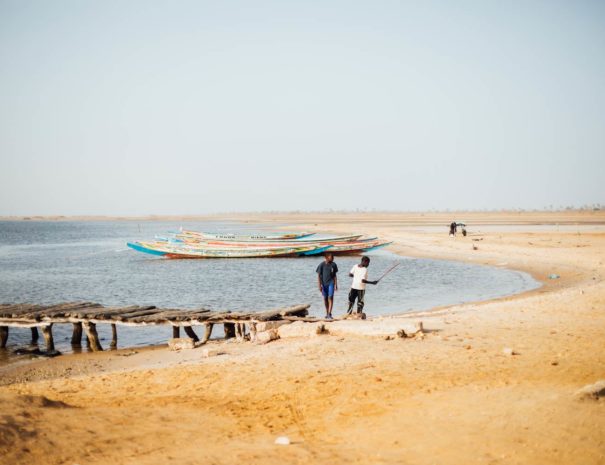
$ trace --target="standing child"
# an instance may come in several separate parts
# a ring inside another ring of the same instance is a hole
[[[347,313],[351,314],[356,298],[357,300],[357,313],[359,314],[363,312],[365,291],[366,284],[371,284],[376,285],[379,281],[369,281],[366,279],[368,274],[368,269],[370,262],[370,258],[366,256],[363,256],[360,264],[354,265],[349,274],[353,279],[352,285],[348,296],[349,302]]]
[[[330,253],[326,253],[323,262],[317,267],[316,271],[318,275],[318,281],[319,289],[323,296],[326,313],[326,319],[333,319],[332,314],[334,292],[338,290],[337,277],[338,268],[336,264],[333,260],[333,255]]]

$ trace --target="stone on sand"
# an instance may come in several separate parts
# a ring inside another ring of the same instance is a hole
[[[327,333],[327,331],[324,324],[319,322],[317,323],[310,323],[302,322],[298,321],[291,324],[282,326],[278,328],[279,337],[282,338],[305,337],[313,337],[322,334]]]
[[[270,330],[276,329],[286,324],[290,324],[291,322],[287,320],[280,320],[276,321],[269,321],[256,323],[256,331],[258,332],[262,332]]]
[[[276,438],[275,443],[277,445],[290,445],[291,442],[287,436],[280,436]]]
[[[265,344],[272,341],[280,338],[280,334],[277,329],[272,329],[265,331],[257,332],[255,337],[254,342],[258,344]]]
[[[222,355],[223,353],[217,349],[213,348],[204,348],[202,351],[202,357],[206,358]]]
[[[519,355],[518,353],[513,350],[513,349],[509,347],[504,347],[502,351],[503,354],[509,356]]]
[[[186,349],[193,349],[195,346],[194,340],[191,338],[173,338],[168,341],[168,345],[171,351],[176,351]]]
[[[601,398],[605,398],[605,380],[600,380],[593,384],[587,385],[575,392],[575,397],[580,400],[598,400]]]

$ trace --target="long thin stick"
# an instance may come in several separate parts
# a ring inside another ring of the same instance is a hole
[[[383,278],[397,267],[400,265],[400,262],[396,262],[396,263],[384,272],[383,275],[376,281],[378,282],[383,279]]]

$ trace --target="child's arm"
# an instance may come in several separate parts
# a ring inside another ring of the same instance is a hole
[[[318,279],[318,285],[320,292],[323,292],[322,288],[322,284],[321,277],[320,273],[317,273]]]
[[[337,291],[338,289],[338,281],[337,274],[335,274],[334,279],[334,290]]]
[[[367,267],[365,271],[365,276],[362,280],[363,283],[367,284],[371,284],[375,285],[379,282],[377,281],[371,281],[364,278],[367,278]]]

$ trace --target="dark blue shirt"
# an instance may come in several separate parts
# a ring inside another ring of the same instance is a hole
[[[333,262],[329,263],[324,261],[318,266],[316,271],[319,275],[322,283],[324,286],[328,286],[335,281],[334,279],[338,270],[337,264]]]

